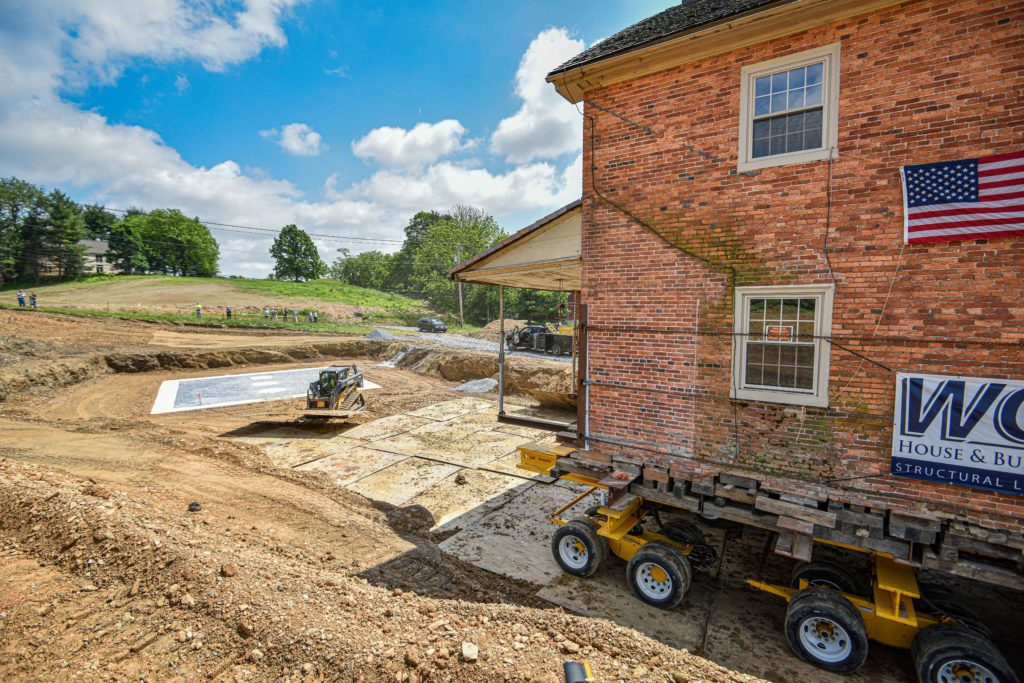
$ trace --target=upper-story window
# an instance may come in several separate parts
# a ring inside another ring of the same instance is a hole
[[[739,171],[824,159],[834,154],[838,135],[839,48],[836,44],[745,67],[741,71],[741,86]]]

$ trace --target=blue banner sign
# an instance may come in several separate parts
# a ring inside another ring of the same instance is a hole
[[[1024,495],[1024,381],[967,378],[899,373],[897,379],[891,471],[893,475],[974,488]]]

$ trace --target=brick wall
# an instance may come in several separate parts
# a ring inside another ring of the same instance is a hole
[[[1024,148],[1024,2],[919,1],[893,7],[586,93],[584,132],[584,300],[589,304],[590,426],[595,447],[703,472],[738,471],[757,474],[796,491],[829,489],[846,502],[898,509],[921,505],[1009,527],[1024,517],[1024,498],[888,476],[896,371],[1022,379],[1024,370],[1024,238],[1010,238],[903,246],[900,165],[994,154]],[[832,348],[828,409],[730,400],[733,286],[831,283],[836,284],[832,334],[847,350]],[[840,41],[841,47],[838,159],[736,173],[740,67]],[[827,215],[831,169],[832,211]],[[826,222],[831,270],[825,255]]]

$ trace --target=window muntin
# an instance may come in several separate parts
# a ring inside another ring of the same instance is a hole
[[[748,334],[745,341],[744,385],[781,388],[813,392],[814,386],[816,320],[817,298],[752,298],[748,300]]]
[[[831,334],[831,313],[832,287],[827,285],[772,287],[745,287],[737,289],[733,374],[733,397],[740,399],[826,407],[830,348],[824,339]]]
[[[739,170],[749,170],[771,166],[823,159],[834,153],[837,142],[838,109],[839,45],[835,44],[742,68]]]

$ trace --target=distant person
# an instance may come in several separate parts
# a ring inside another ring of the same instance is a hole
[[[268,306],[264,306],[263,311],[263,316],[265,321],[268,321],[270,317],[270,309]]]
[[[277,322],[278,320],[278,311],[276,307],[275,307],[271,309],[272,319],[272,321]]]
[[[232,318],[232,313],[233,313],[232,309],[229,305],[225,310],[226,310],[226,316],[227,320],[231,320]]]
[[[32,309],[37,309],[37,298],[36,293],[32,292],[29,297],[30,305]]]
[[[313,316],[313,322],[316,323],[318,322],[318,313],[315,309],[312,314]]]
[[[307,320],[310,324],[314,322],[314,315],[312,310],[311,310],[307,312]]]
[[[195,306],[195,315],[196,319],[201,319],[202,317],[202,307],[200,303],[196,303]]]
[[[26,297],[25,293],[22,289],[18,289],[17,296],[18,304],[20,308],[24,308],[26,305]]]

